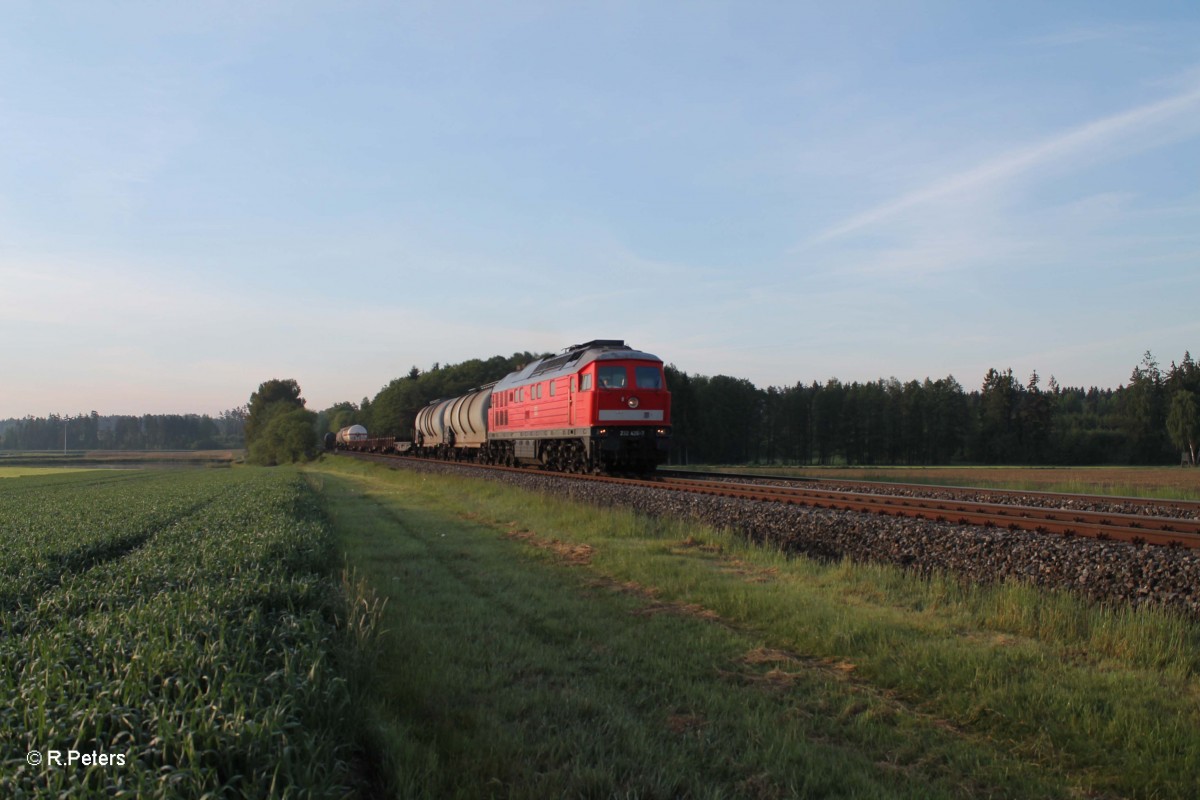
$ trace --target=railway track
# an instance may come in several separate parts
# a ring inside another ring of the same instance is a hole
[[[689,487],[694,491],[725,496],[780,502],[797,505],[881,514],[940,522],[1071,536],[1077,535],[1100,539],[1177,547],[1200,548],[1200,520],[1016,505],[1009,504],[854,492],[805,487],[781,487],[725,483],[706,479],[664,478],[665,484]],[[1071,501],[1080,501],[1081,495],[1070,495]]]
[[[1101,506],[1122,509],[1111,513],[1129,513],[1134,510],[1139,514],[1187,519],[1200,519],[1200,502],[1111,495],[1089,495],[1038,490],[989,488],[923,483],[818,478],[802,476],[773,476],[758,474],[659,469],[656,476],[672,478],[703,478],[720,481],[757,483],[769,485],[818,485],[823,488],[867,494],[965,499],[986,496],[996,503],[1064,508]]]
[[[463,466],[528,474],[532,473],[572,480],[596,481],[795,506],[848,511],[943,523],[1070,537],[1077,536],[1142,545],[1156,545],[1177,548],[1200,549],[1200,520],[1145,514],[1114,513],[1048,506],[976,501],[965,496],[954,499],[880,493],[877,484],[871,493],[830,489],[814,485],[810,479],[797,486],[786,486],[733,482],[728,474],[662,470],[651,479],[538,472],[526,468],[485,466],[471,463]],[[1056,498],[1072,505],[1105,505],[1114,498],[1077,495],[1054,495],[1050,493],[1012,492],[1014,496],[1038,495],[1043,501]],[[906,484],[904,489],[940,493],[950,488],[956,493],[993,495],[1004,492]],[[1198,504],[1164,503],[1138,498],[1120,498],[1122,504],[1168,505],[1172,508]],[[407,457],[354,453],[356,457],[388,462]],[[438,464],[451,464],[455,462],[433,461]]]

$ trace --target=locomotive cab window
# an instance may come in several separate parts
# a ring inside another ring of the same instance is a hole
[[[644,366],[637,366],[635,378],[637,389],[658,390],[662,389],[662,379],[660,370],[656,367]]]
[[[627,386],[626,369],[624,366],[599,366],[597,370],[598,381],[601,388],[610,389],[623,389]]]

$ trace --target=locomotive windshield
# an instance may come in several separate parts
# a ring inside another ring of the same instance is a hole
[[[636,375],[635,377],[637,389],[656,390],[660,390],[662,387],[661,373],[658,367],[644,366],[639,366],[635,368]]]
[[[621,389],[627,386],[626,367],[622,366],[601,366],[597,368],[597,378],[600,387],[606,389]]]

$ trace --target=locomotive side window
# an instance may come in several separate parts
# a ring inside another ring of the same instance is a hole
[[[651,390],[658,390],[662,389],[661,373],[657,367],[643,366],[637,366],[635,379],[637,388]]]
[[[597,368],[598,380],[601,388],[612,389],[621,389],[627,386],[626,369],[624,366],[601,366]]]
[[[590,391],[592,387],[592,374],[583,374],[581,381],[581,386],[580,391]]]

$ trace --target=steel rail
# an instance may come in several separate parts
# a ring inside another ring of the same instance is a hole
[[[987,495],[1019,499],[1028,497],[1051,501],[1136,506],[1151,509],[1187,510],[1200,518],[1200,501],[1191,500],[1154,498],[1123,495],[1093,495],[1035,490],[964,486],[959,485],[860,480],[837,478],[821,478],[802,476],[787,476],[751,473],[735,473],[664,469],[659,469],[656,474],[660,477],[686,479],[709,478],[716,480],[774,481],[795,484],[823,484],[827,486],[853,487],[837,491],[851,491],[855,487],[865,487],[879,494],[888,494],[887,489],[905,490],[920,493]]]
[[[1144,544],[1200,548],[1200,521],[1187,519],[970,501],[859,493],[803,487],[775,487],[669,478],[661,482],[670,485],[695,485],[698,491],[719,495],[743,497],[821,508],[849,510],[967,525],[1082,536]]]

